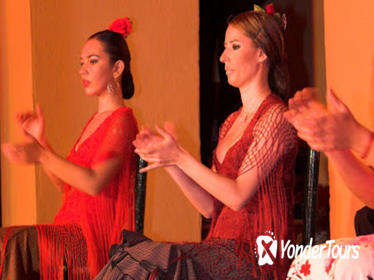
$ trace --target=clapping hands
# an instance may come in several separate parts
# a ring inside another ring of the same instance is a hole
[[[25,136],[34,138],[35,139],[40,142],[43,142],[44,140],[45,123],[43,115],[39,104],[36,104],[36,113],[32,112],[28,112],[17,114],[16,118],[18,123],[22,130]]]
[[[358,129],[359,125],[346,105],[340,100],[337,97],[331,89],[327,91],[326,95],[327,105],[326,109],[316,98],[316,89],[312,88],[306,88],[297,92],[293,98],[289,100],[289,111],[285,113],[285,117],[294,125],[298,132],[298,136],[304,140],[314,149],[320,151],[346,150],[354,148],[354,137]]]
[[[157,125],[155,127],[156,132],[153,131],[146,127],[143,127],[136,137],[136,139],[132,142],[136,149],[135,150],[136,153],[145,160],[151,163],[150,165],[145,168],[141,169],[140,172],[146,172],[156,168],[169,166],[177,164],[180,157],[182,150],[176,139],[172,123],[165,123],[163,128]]]
[[[2,146],[2,150],[4,155],[11,161],[15,163],[36,163],[40,162],[41,156],[43,149],[37,141],[33,140],[32,141],[23,143],[4,143]]]
[[[11,161],[15,163],[35,163],[39,162],[43,148],[40,143],[43,143],[44,139],[44,127],[45,121],[41,109],[38,103],[36,106],[36,113],[28,112],[17,114],[16,119],[25,136],[28,138],[28,141],[21,143],[3,143],[2,148],[3,154]]]

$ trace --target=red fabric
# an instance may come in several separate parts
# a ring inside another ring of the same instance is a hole
[[[60,279],[64,258],[69,274],[69,279],[87,279],[92,278],[96,275],[109,259],[110,244],[121,242],[121,229],[135,230],[134,211],[134,191],[136,160],[132,143],[138,131],[136,121],[130,108],[122,107],[115,111],[108,117],[104,121],[91,136],[82,143],[76,152],[76,143],[73,147],[67,159],[75,164],[89,168],[105,160],[118,156],[124,160],[120,171],[97,196],[92,196],[78,190],[66,184],[64,191],[64,199],[62,207],[56,216],[53,225],[37,225],[39,246],[41,279]]]
[[[15,228],[18,228],[16,227],[8,227],[5,232],[2,243],[1,253],[0,266],[0,277],[3,270],[3,267],[4,263],[7,253],[6,248],[8,240],[12,233]]]
[[[260,184],[258,189],[245,207],[239,211],[234,211],[217,200],[214,201],[215,211],[213,215],[211,229],[207,239],[215,238],[232,239],[237,241],[237,250],[240,255],[252,263],[258,263],[253,254],[257,237],[269,231],[273,232],[278,242],[278,255],[276,259],[279,263],[272,266],[266,265],[260,267],[262,279],[266,279],[272,273],[275,279],[284,279],[287,271],[288,261],[279,259],[280,247],[280,241],[291,239],[293,210],[293,190],[294,166],[297,148],[296,133],[290,124],[284,119],[283,113],[286,109],[279,97],[271,94],[261,105],[240,139],[228,150],[222,163],[220,163],[214,154],[213,167],[217,172],[230,178],[235,179],[242,174],[256,168]],[[239,110],[228,117],[222,126],[220,132],[220,140],[224,137],[240,112]],[[256,270],[253,268],[252,274],[256,277]]]

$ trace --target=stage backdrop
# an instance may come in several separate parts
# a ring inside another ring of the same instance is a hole
[[[195,156],[199,157],[199,129],[198,108],[199,92],[198,47],[198,0],[162,0],[139,1],[135,0],[68,0],[64,1],[50,0],[17,1],[17,7],[13,0],[3,0],[1,5],[9,9],[3,10],[1,6],[1,22],[8,18],[12,25],[0,26],[7,31],[7,40],[2,40],[1,45],[2,55],[7,61],[0,60],[12,71],[2,72],[1,82],[12,83],[13,87],[2,85],[1,97],[2,107],[2,141],[16,140],[15,131],[14,112],[27,108],[31,109],[39,101],[46,118],[46,134],[56,152],[66,156],[87,120],[96,110],[95,98],[85,97],[79,75],[79,60],[81,48],[90,34],[105,29],[116,18],[127,16],[133,21],[133,31],[128,40],[132,56],[132,70],[135,82],[135,97],[126,103],[133,108],[140,125],[153,125],[167,120],[175,122],[181,143]],[[11,166],[3,159],[2,201],[4,225],[51,222],[61,203],[61,196],[54,188],[39,165],[37,169]],[[145,234],[156,240],[200,240],[200,216],[185,198],[178,188],[163,170],[149,172],[147,188],[145,227]],[[20,50],[13,49],[10,42],[17,46]],[[13,80],[8,76],[14,72]],[[19,55],[28,58],[20,60]],[[10,106],[4,101],[15,105]]]
[[[0,86],[1,122],[1,142],[12,140],[19,141],[23,139],[21,131],[16,127],[15,120],[16,112],[26,110],[33,107],[32,86],[32,66],[31,43],[30,14],[30,8],[29,1],[25,0],[18,1],[6,0],[0,1],[0,32],[1,36],[0,45]],[[2,156],[1,169],[1,189],[2,221],[3,225],[18,224],[27,224],[36,222],[36,211],[35,166],[15,166],[6,161]]]
[[[365,0],[355,3],[348,0],[329,0],[324,2],[325,16],[325,31],[326,65],[327,86],[333,88],[341,99],[347,104],[359,121],[374,130],[374,116],[373,111],[374,105],[374,8],[374,0]],[[330,211],[331,238],[354,236],[354,214],[363,205],[351,193],[334,170],[333,166],[330,165]]]

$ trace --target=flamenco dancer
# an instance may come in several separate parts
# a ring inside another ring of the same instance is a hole
[[[289,265],[286,261],[280,261],[271,266],[258,266],[254,251],[257,236],[271,231],[279,241],[288,239],[291,232],[293,202],[292,193],[294,166],[296,151],[296,132],[283,116],[286,107],[282,100],[287,101],[288,83],[282,27],[272,5],[264,11],[257,10],[242,13],[229,20],[224,43],[225,49],[219,60],[224,63],[229,84],[239,88],[243,105],[240,109],[229,116],[220,129],[219,142],[214,152],[214,162],[211,170],[206,167],[188,153],[179,143],[170,125],[163,128],[156,126],[157,133],[145,128],[137,136],[134,144],[139,155],[152,164],[143,170],[144,172],[156,168],[164,168],[177,183],[186,196],[201,214],[213,218],[209,236],[201,243],[169,243],[155,242],[130,232],[125,232],[126,239],[122,245],[118,246],[108,263],[95,279],[111,279],[268,279],[272,276],[276,279],[284,279]]]
[[[134,86],[130,68],[130,53],[125,38],[131,32],[131,23],[127,17],[113,22],[109,29],[98,32],[90,36],[82,49],[80,60],[80,73],[86,96],[97,97],[98,111],[90,118],[66,159],[56,154],[48,143],[44,131],[44,119],[40,107],[36,106],[36,113],[29,112],[18,115],[17,120],[20,127],[28,138],[28,142],[18,144],[12,143],[4,144],[2,148],[4,155],[12,162],[20,163],[41,164],[53,182],[64,194],[63,204],[52,224],[46,225],[20,226],[0,229],[1,245],[1,261],[0,265],[1,279],[40,279],[56,279],[62,279],[63,266],[67,267],[68,279],[92,279],[108,261],[110,245],[121,240],[121,229],[134,230],[134,193],[135,155],[132,143],[138,131],[136,121],[130,108],[124,105],[123,98],[128,99],[134,95]]]

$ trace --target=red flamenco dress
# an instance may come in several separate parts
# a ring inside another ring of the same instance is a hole
[[[134,230],[135,226],[134,215],[134,188],[136,161],[132,143],[138,131],[137,124],[131,109],[126,107],[121,107],[107,117],[91,136],[81,143],[77,149],[76,145],[80,138],[76,142],[67,158],[71,162],[84,167],[89,168],[105,160],[115,157],[123,158],[121,169],[97,196],[92,196],[65,184],[63,205],[51,225],[37,225],[26,228],[37,232],[38,252],[31,252],[31,256],[39,255],[40,279],[62,279],[63,267],[67,269],[68,279],[91,279],[96,275],[109,259],[110,244],[121,242],[121,233],[122,229]],[[13,232],[17,232],[17,227],[11,227],[6,229],[3,239],[1,267],[8,262],[7,258],[13,252],[12,247],[19,245],[6,244],[12,239]],[[21,252],[23,258],[32,250],[27,247],[26,252]],[[11,275],[12,265],[8,264],[7,270]],[[2,279],[8,279],[4,273],[4,266]],[[82,133],[93,118],[93,116],[86,125]]]
[[[288,260],[281,260],[278,254],[273,265],[258,266],[258,261],[255,255],[256,237],[271,231],[278,241],[292,238],[294,166],[297,149],[297,143],[296,132],[282,115],[286,108],[280,98],[272,94],[264,100],[240,139],[228,150],[223,161],[219,162],[214,154],[214,160],[213,171],[235,180],[238,176],[256,168],[259,182],[258,189],[246,205],[239,211],[235,211],[226,206],[217,199],[213,198],[215,211],[212,218],[211,229],[207,238],[199,243],[175,243],[155,242],[128,232],[125,242],[117,247],[109,262],[98,275],[96,280],[133,279],[190,279],[228,279],[232,280],[253,279],[285,279],[289,264]],[[231,127],[240,112],[241,109],[229,116],[221,127],[219,141],[223,138]]]

